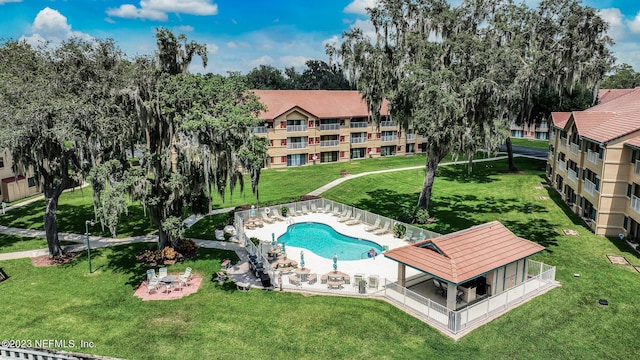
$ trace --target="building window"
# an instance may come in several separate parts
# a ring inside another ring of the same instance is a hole
[[[28,186],[31,187],[35,187],[36,185],[35,177],[30,177],[26,180],[28,180]]]
[[[632,190],[632,185],[630,184],[628,184],[627,191],[627,197],[631,198]]]
[[[623,229],[628,230],[628,224],[629,218],[626,216],[625,215],[623,222]]]
[[[0,157],[0,168],[3,168],[4,166],[4,161],[3,157]]]
[[[631,163],[635,163],[635,162],[637,158],[637,150],[633,150],[632,153],[631,159]]]

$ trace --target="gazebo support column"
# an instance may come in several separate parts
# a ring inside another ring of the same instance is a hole
[[[398,263],[398,276],[397,280],[399,285],[403,287],[405,287],[406,279],[406,267],[404,264],[400,263]]]
[[[457,291],[457,287],[455,284],[447,283],[447,308],[451,310],[456,310],[457,303],[456,299]]]

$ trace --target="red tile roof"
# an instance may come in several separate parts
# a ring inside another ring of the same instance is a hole
[[[555,126],[565,128],[570,124],[575,123],[580,136],[602,143],[606,143],[613,140],[640,130],[640,87],[633,89],[621,89],[622,91],[612,91],[610,97],[604,102],[583,111],[575,111],[564,121],[567,113],[552,113],[552,118]]]
[[[427,240],[414,244],[390,250],[384,253],[386,257],[454,284],[459,284],[486,273],[497,268],[527,257],[544,250],[543,246],[516,236],[498,221],[494,221],[450,234]]]
[[[621,96],[623,96],[635,90],[633,89],[600,89],[598,93],[598,103],[601,104],[615,99]]]
[[[560,128],[564,128],[565,125],[568,120],[571,116],[572,112],[553,112],[552,111],[551,116],[553,123],[553,125]]]
[[[630,139],[626,141],[625,140],[625,144],[636,147],[636,148],[640,148],[640,136],[637,136],[637,137]]]
[[[266,105],[268,111],[260,113],[259,118],[267,120],[272,120],[289,111],[297,107],[309,113],[318,118],[343,118],[366,117],[369,115],[368,109],[359,92],[354,90],[252,90],[260,99],[262,103]],[[380,111],[382,115],[388,115],[388,105],[386,99],[383,103]]]

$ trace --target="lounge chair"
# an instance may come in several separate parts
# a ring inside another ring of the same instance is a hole
[[[369,227],[365,228],[365,231],[370,232],[372,232],[379,229],[380,227],[380,218],[377,218],[373,225]]]
[[[355,287],[359,286],[359,282],[362,280],[364,280],[364,274],[361,274],[359,273],[354,275],[354,279],[353,286]]]
[[[331,206],[330,204],[326,204],[324,210],[321,212],[325,213],[329,213],[331,210]]]
[[[436,289],[436,294],[439,293],[443,295],[444,297],[446,294],[447,290],[446,286],[443,286],[438,280],[434,278],[433,281],[434,285]]]
[[[340,209],[338,207],[334,207],[333,212],[332,210],[332,215],[338,217],[340,216]],[[345,211],[346,213],[346,210]]]
[[[386,221],[383,226],[383,227],[379,229],[374,231],[374,234],[377,235],[381,235],[385,234],[389,232],[389,227],[390,225],[388,221]]]
[[[276,221],[268,216],[270,215],[268,215],[263,209],[262,214],[262,220],[267,223],[272,224]]]
[[[317,281],[317,274],[313,273],[315,274],[310,274],[307,276],[307,280],[310,285],[315,284]]]
[[[408,241],[412,243],[416,242],[417,238],[414,236],[413,235],[413,231],[411,230],[407,230],[404,237],[404,240]]]
[[[280,215],[278,210],[276,208],[272,208],[274,209],[271,209],[269,216],[273,219],[277,221],[284,221],[285,219]]]
[[[342,223],[348,221],[352,216],[352,210],[349,209],[346,214],[338,219],[338,222]]]
[[[307,215],[308,213],[308,209],[306,205],[302,205],[302,213],[303,215]]]
[[[310,204],[311,212],[315,213],[319,212],[318,211],[317,207],[315,203],[312,203]]]
[[[361,213],[357,213],[355,217],[345,222],[346,225],[355,225],[360,223]]]

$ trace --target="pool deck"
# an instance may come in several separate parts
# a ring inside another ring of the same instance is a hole
[[[255,237],[262,240],[264,244],[271,244],[272,232],[276,239],[285,233],[292,220],[294,223],[312,222],[322,223],[330,226],[339,233],[356,238],[372,241],[382,246],[387,246],[391,249],[409,245],[407,241],[394,237],[391,230],[385,235],[376,235],[372,232],[364,231],[370,224],[347,225],[338,221],[339,217],[330,214],[310,212],[306,215],[300,215],[293,217],[288,217],[286,221],[277,221],[272,224],[264,223],[264,227],[251,230],[245,230],[245,234],[249,237]],[[352,277],[356,274],[362,274],[366,276],[375,275],[393,281],[397,281],[398,266],[397,262],[387,259],[381,253],[377,257],[358,260],[342,260],[338,257],[337,270],[346,273]],[[319,256],[306,249],[286,245],[285,250],[290,259],[300,262],[300,252],[304,249],[305,268],[309,268],[311,272],[320,275],[333,271],[333,260]],[[407,268],[407,277],[419,273],[415,270]]]

